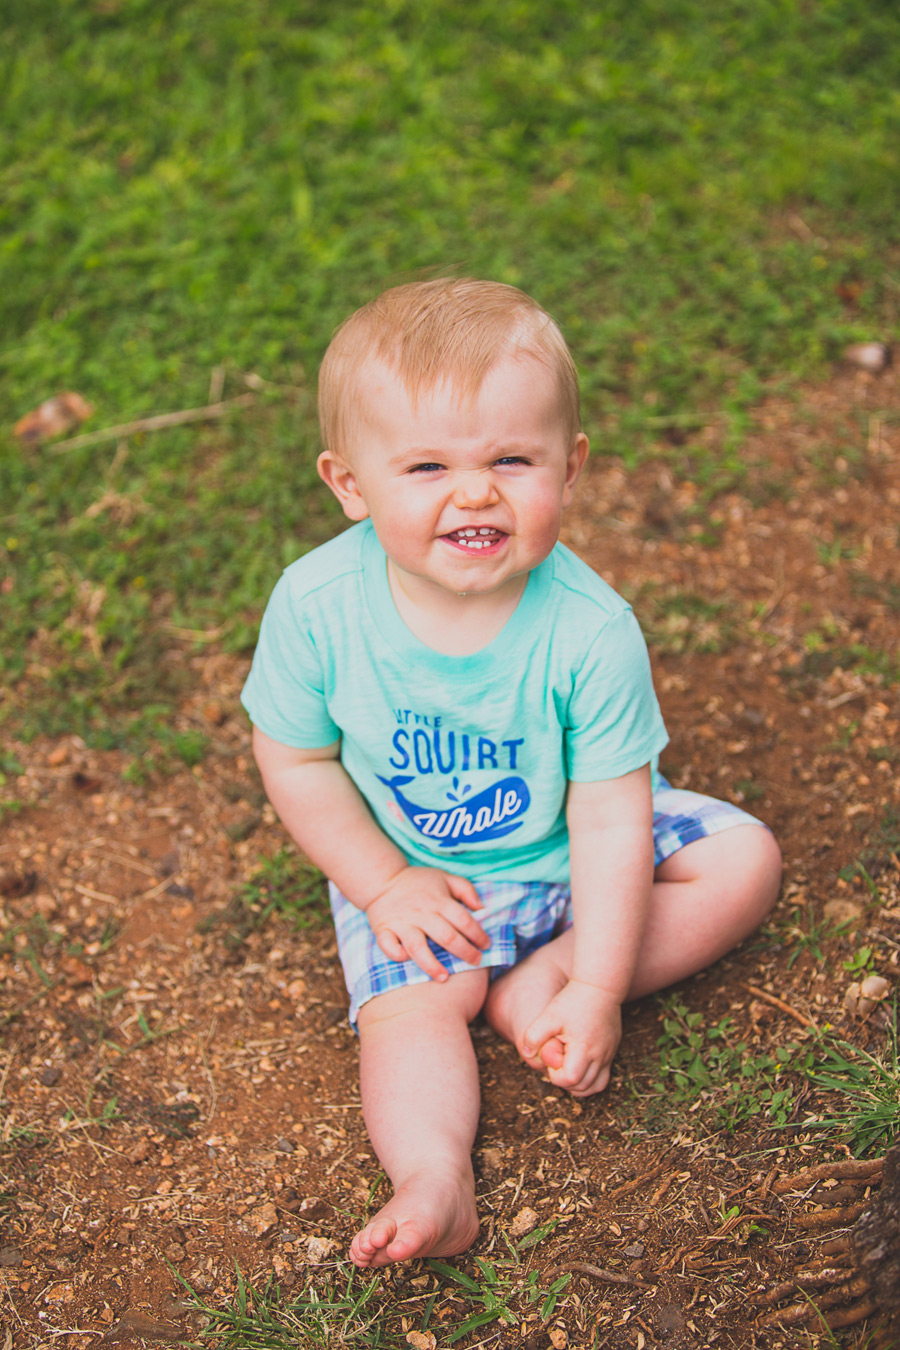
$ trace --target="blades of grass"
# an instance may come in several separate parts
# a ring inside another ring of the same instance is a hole
[[[519,1253],[535,1245],[540,1242],[547,1236],[555,1230],[559,1222],[557,1218],[535,1229],[520,1242],[517,1247]]]
[[[482,1291],[476,1281],[469,1276],[444,1262],[430,1258],[427,1263],[430,1268],[447,1279],[451,1280],[473,1293],[480,1295]]]
[[[472,1315],[445,1337],[446,1343],[452,1345],[470,1332],[497,1320],[501,1320],[507,1324],[516,1323],[516,1318],[509,1309],[504,1306],[500,1306]]]

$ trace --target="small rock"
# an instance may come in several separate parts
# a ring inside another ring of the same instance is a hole
[[[243,1223],[256,1237],[262,1237],[269,1233],[278,1224],[278,1215],[274,1204],[268,1202],[244,1215]]]
[[[46,1067],[39,1075],[39,1080],[40,1084],[46,1087],[51,1087],[56,1085],[59,1081],[62,1075],[61,1070],[57,1067]]]
[[[68,954],[61,958],[59,965],[66,977],[66,984],[71,988],[78,988],[93,984],[93,971],[87,964],[74,955]]]
[[[565,1329],[561,1327],[554,1327],[549,1330],[549,1339],[554,1350],[565,1350],[569,1343],[567,1333]]]
[[[878,342],[866,342],[851,345],[846,348],[844,352],[845,359],[861,369],[874,373],[879,373],[886,369],[891,362],[891,351],[885,344]]]
[[[643,1256],[645,1249],[645,1244],[638,1242],[631,1244],[624,1249],[624,1255],[631,1258],[639,1258]]]
[[[126,1155],[128,1161],[133,1164],[139,1164],[144,1162],[154,1153],[154,1146],[149,1138],[143,1137],[130,1149]]]
[[[869,975],[861,982],[852,982],[847,988],[844,998],[844,1006],[847,1012],[862,1019],[869,1017],[876,1008],[889,995],[891,987],[888,981],[878,975]]]
[[[508,1230],[510,1237],[515,1238],[523,1237],[537,1226],[540,1217],[533,1208],[526,1206],[521,1209],[513,1219]]]
[[[338,1245],[336,1241],[328,1238],[313,1236],[309,1239],[307,1251],[307,1259],[310,1264],[319,1264],[328,1260],[337,1249]]]
[[[503,1170],[503,1154],[501,1149],[497,1147],[488,1147],[481,1151],[480,1158],[483,1169],[489,1172],[495,1173]]]
[[[862,916],[863,910],[862,904],[848,897],[837,897],[826,902],[824,909],[824,918],[834,925],[840,925],[856,921]]]
[[[46,756],[46,761],[49,767],[57,767],[67,762],[70,752],[69,746],[65,744],[60,744]]]
[[[0,1267],[16,1267],[22,1264],[23,1258],[21,1250],[13,1245],[0,1247]]]
[[[430,1332],[413,1331],[407,1333],[405,1340],[415,1350],[436,1350],[437,1343],[434,1334]]]
[[[296,1145],[290,1140],[285,1137],[280,1137],[275,1144],[275,1149],[286,1154],[293,1154],[296,1149]]]
[[[186,1259],[186,1252],[184,1247],[177,1243],[173,1243],[167,1247],[164,1251],[165,1258],[174,1265],[178,1264]]]

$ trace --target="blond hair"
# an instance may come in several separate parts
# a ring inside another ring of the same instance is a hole
[[[441,278],[393,287],[352,314],[336,331],[323,360],[319,377],[319,419],[325,448],[345,456],[365,416],[360,408],[362,371],[373,358],[381,361],[400,378],[412,402],[444,380],[449,381],[464,399],[475,398],[488,371],[505,355],[528,354],[538,359],[552,371],[558,385],[560,414],[572,439],[580,429],[577,369],[557,324],[533,299],[511,285],[468,278]]]

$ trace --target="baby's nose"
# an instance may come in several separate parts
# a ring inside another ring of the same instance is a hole
[[[498,500],[498,495],[491,470],[487,468],[456,472],[453,488],[453,500],[455,505],[462,508],[480,507]]]

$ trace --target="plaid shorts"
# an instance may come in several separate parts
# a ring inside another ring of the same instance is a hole
[[[480,968],[488,968],[493,979],[572,925],[571,895],[567,884],[486,879],[475,884],[484,907],[472,913],[491,939],[491,946],[481,955]],[[431,978],[412,961],[398,962],[387,958],[379,948],[364,913],[349,902],[332,883],[328,883],[341,963],[351,1000],[349,1015],[354,1029],[360,1006],[377,995],[410,984],[427,982]],[[653,799],[655,860],[657,866],[688,844],[738,825],[761,825],[759,821],[736,806],[691,791],[673,788],[662,778]],[[470,971],[476,968],[429,940],[429,945],[440,963],[451,973]]]

